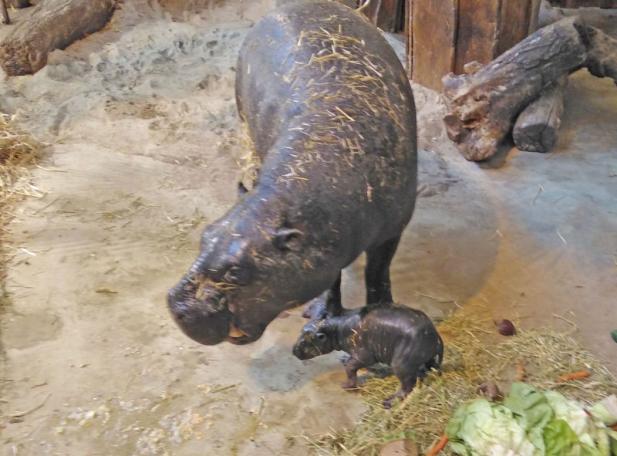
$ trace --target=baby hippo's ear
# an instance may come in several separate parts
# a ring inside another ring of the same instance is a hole
[[[279,228],[274,235],[273,242],[276,248],[282,251],[299,251],[301,248],[301,241],[303,234],[300,230],[292,228]]]

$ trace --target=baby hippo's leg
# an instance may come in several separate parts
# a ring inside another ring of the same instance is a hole
[[[365,366],[365,364],[356,358],[352,357],[345,363],[345,369],[347,376],[347,381],[342,384],[343,389],[348,389],[348,390],[357,388],[357,371]]]
[[[413,389],[416,384],[418,376],[421,371],[421,366],[413,364],[404,366],[393,365],[393,370],[400,382],[401,386],[397,392],[384,400],[383,404],[386,409],[390,408],[396,399],[404,399]]]

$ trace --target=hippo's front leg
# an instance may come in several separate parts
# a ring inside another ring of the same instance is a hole
[[[340,316],[343,312],[340,287],[341,287],[341,273],[339,272],[337,279],[330,289],[317,298],[307,304],[304,309],[302,316],[305,318],[312,320],[319,320],[327,316]]]
[[[352,356],[345,364],[345,369],[347,376],[347,381],[342,384],[342,388],[348,390],[357,389],[357,371],[362,368],[365,367],[365,363]]]
[[[365,278],[367,293],[367,298],[366,302],[367,306],[372,307],[388,304],[393,302],[391,290],[391,285],[389,269],[393,258],[400,240],[400,236],[388,241],[374,248],[367,250],[367,261],[365,271]]]

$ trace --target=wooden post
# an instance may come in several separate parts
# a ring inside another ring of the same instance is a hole
[[[416,82],[436,90],[442,90],[441,78],[454,70],[455,55],[456,33],[458,25],[458,14],[459,0],[408,0],[407,6],[409,22],[408,28],[409,32],[408,45],[408,67],[409,77]]]
[[[522,40],[536,27],[539,4],[539,0],[408,0],[409,20],[408,56],[410,76],[414,81],[437,90],[442,90],[441,78],[451,72],[463,74],[465,64],[475,61],[486,64]]]
[[[10,20],[7,8],[6,1],[7,0],[0,0],[0,7],[2,15],[2,19],[4,24],[10,24]]]
[[[362,7],[362,11],[373,24],[384,31],[394,33],[401,31],[401,24],[403,20],[402,16],[404,0],[371,0]]]

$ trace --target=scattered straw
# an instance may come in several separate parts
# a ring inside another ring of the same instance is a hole
[[[547,330],[537,331],[519,331],[518,335],[508,338],[496,336],[493,322],[463,309],[438,327],[446,345],[443,376],[431,374],[424,384],[416,388],[406,399],[391,410],[385,410],[382,406],[383,399],[398,389],[398,381],[395,377],[368,379],[361,392],[369,408],[355,428],[307,439],[317,454],[377,455],[384,443],[394,439],[405,438],[414,439],[423,453],[440,438],[452,413],[462,402],[478,397],[477,387],[482,383],[489,380],[497,381],[506,391],[516,375],[516,366],[520,361],[524,362],[527,382],[537,387],[556,390],[568,397],[589,403],[617,392],[617,381],[591,354],[584,350],[571,336]],[[585,369],[593,373],[589,378],[563,383],[557,381],[561,375]],[[441,454],[453,454],[447,447]]]
[[[12,217],[11,204],[22,197],[27,196],[41,197],[42,193],[30,180],[29,168],[37,163],[41,153],[42,145],[21,132],[12,125],[7,115],[0,114],[0,236],[1,243],[6,231],[6,226]],[[4,278],[4,261],[0,261],[0,279]],[[2,247],[2,254],[6,253]]]

